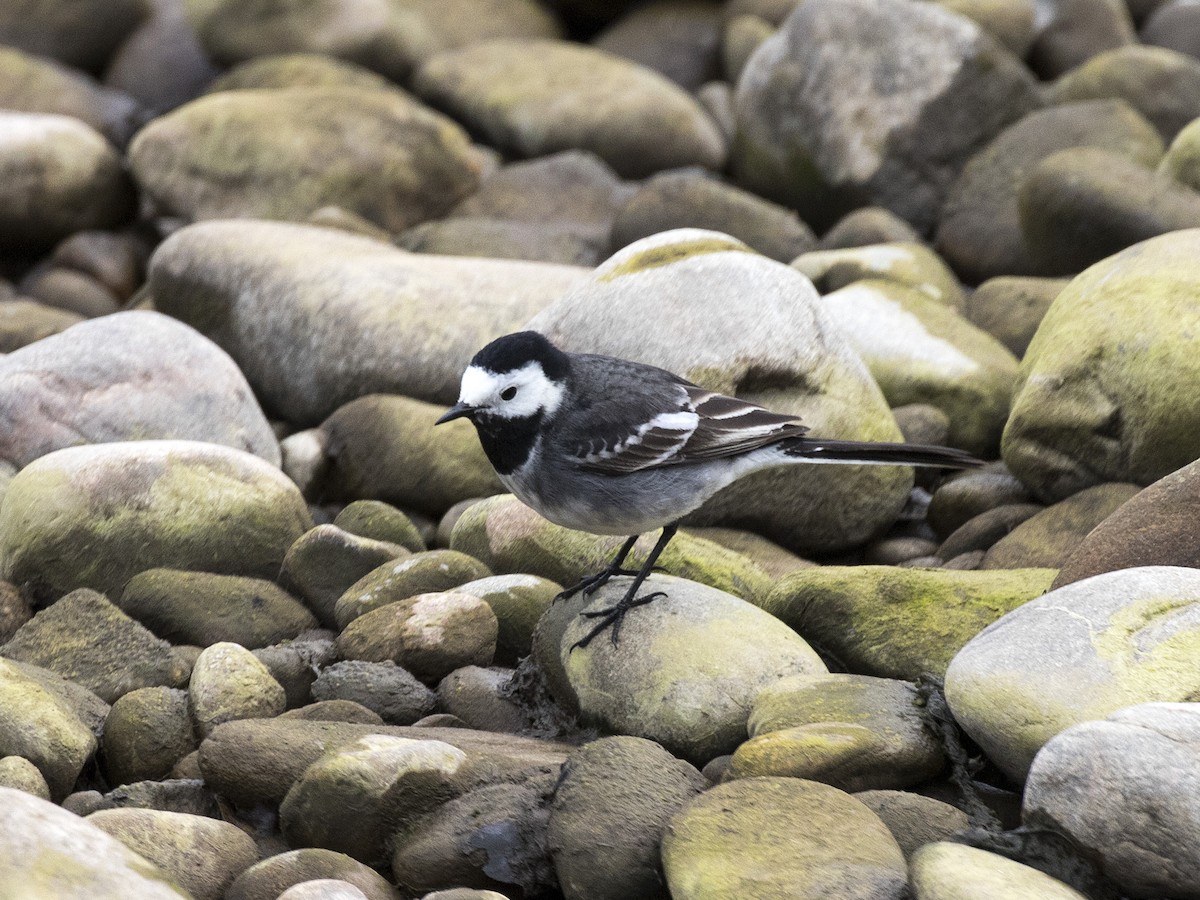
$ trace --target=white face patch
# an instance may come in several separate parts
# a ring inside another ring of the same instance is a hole
[[[459,401],[501,418],[514,419],[530,417],[542,410],[551,415],[561,404],[565,390],[564,386],[549,380],[538,362],[532,361],[519,369],[505,373],[498,373],[473,365],[465,369],[461,383]],[[505,394],[516,388],[510,399],[505,399]]]

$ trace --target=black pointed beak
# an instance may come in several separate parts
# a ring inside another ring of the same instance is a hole
[[[435,422],[435,426],[443,424],[462,417],[469,417],[474,413],[476,408],[463,402],[460,402],[452,407]]]

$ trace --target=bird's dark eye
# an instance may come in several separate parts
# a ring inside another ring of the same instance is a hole
[[[512,400],[516,395],[518,390],[516,386],[510,386],[501,392],[500,396],[502,400],[508,401]]]

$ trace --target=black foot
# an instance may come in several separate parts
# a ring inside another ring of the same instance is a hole
[[[566,600],[582,592],[585,596],[589,596],[601,588],[612,578],[618,576],[637,576],[638,570],[610,566],[597,573],[586,577],[573,586],[557,594],[552,602],[556,603],[561,600]]]
[[[599,618],[600,622],[581,639],[571,646],[569,653],[578,648],[585,647],[598,635],[611,626],[611,640],[614,646],[618,643],[620,628],[626,614],[635,607],[647,604],[658,598],[666,596],[665,592],[659,590],[633,599],[632,591],[614,605],[603,609],[580,613],[585,618]],[[632,590],[636,591],[640,584],[635,583]]]

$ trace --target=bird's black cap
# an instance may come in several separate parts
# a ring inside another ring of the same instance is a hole
[[[522,331],[503,336],[494,340],[476,353],[471,364],[495,373],[503,373],[517,370],[531,362],[538,362],[549,379],[557,381],[566,377],[569,366],[568,357],[540,333],[532,331]]]

